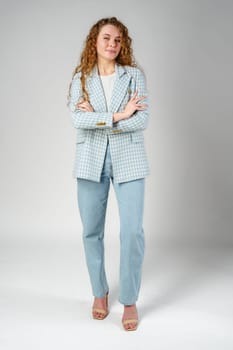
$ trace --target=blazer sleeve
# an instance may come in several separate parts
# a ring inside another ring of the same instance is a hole
[[[128,132],[140,130],[143,130],[147,128],[149,119],[149,113],[148,106],[149,102],[148,97],[148,93],[146,85],[146,81],[145,76],[142,71],[138,68],[137,67],[135,78],[134,76],[135,81],[134,90],[131,95],[137,90],[138,92],[138,96],[143,96],[147,97],[141,102],[147,104],[147,108],[145,110],[141,111],[135,111],[132,116],[126,119],[121,120],[116,123],[114,123],[115,125],[115,130],[121,132]]]
[[[76,73],[73,78],[71,83],[70,92],[67,105],[71,113],[71,117],[72,123],[75,128],[87,129],[104,128],[112,128],[113,124],[113,114],[110,112],[90,112],[82,111],[76,107],[76,105],[82,96],[82,91],[81,87],[80,74]]]

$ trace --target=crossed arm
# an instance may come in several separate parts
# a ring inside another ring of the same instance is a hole
[[[123,111],[114,113],[112,112],[95,112],[90,103],[82,99],[80,79],[76,77],[77,78],[72,81],[70,99],[68,105],[71,111],[71,114],[74,127],[87,129],[100,128],[112,128],[114,132],[121,132],[141,130],[146,129],[148,121],[147,98],[147,94],[144,75],[138,69],[138,73],[136,77],[136,90],[126,105]]]

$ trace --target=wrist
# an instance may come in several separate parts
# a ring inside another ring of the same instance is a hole
[[[113,113],[113,122],[117,122],[128,117],[126,115],[125,112],[115,112],[117,113]]]

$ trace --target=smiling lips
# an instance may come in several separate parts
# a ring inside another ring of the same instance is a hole
[[[116,52],[117,51],[110,50],[106,50],[107,52],[115,54]]]

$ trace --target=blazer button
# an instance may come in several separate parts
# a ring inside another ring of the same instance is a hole
[[[114,134],[115,133],[123,132],[123,130],[119,129],[118,129],[114,130],[112,130]]]
[[[102,126],[106,125],[106,122],[97,122],[96,125],[98,126]]]

